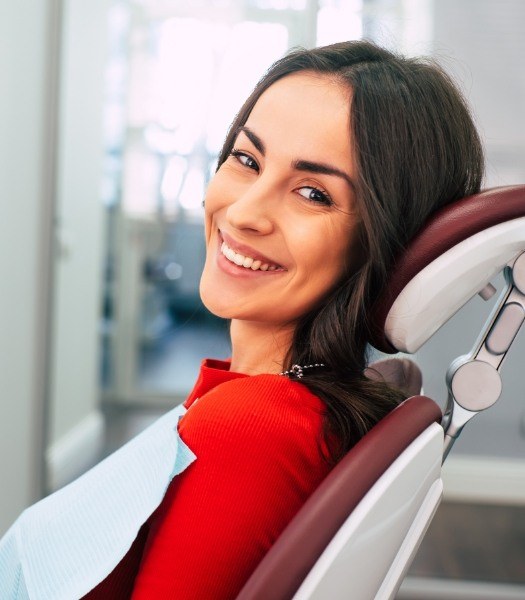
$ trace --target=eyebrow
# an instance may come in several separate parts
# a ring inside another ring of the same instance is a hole
[[[352,189],[356,189],[355,183],[349,175],[343,171],[330,165],[301,159],[297,159],[292,162],[292,168],[296,170],[301,171],[337,176],[345,180]],[[236,138],[241,131],[245,134],[259,152],[264,156],[266,151],[264,143],[258,135],[249,128],[245,126],[241,126],[237,129]]]
[[[265,154],[265,146],[260,137],[252,131],[252,130],[245,126],[240,126],[237,130],[235,137],[236,139],[240,132],[244,132],[245,134],[259,152],[264,156]]]
[[[295,160],[292,164],[293,168],[299,171],[303,171],[336,176],[345,180],[351,188],[355,190],[355,184],[348,174],[341,170],[330,165],[304,160]]]

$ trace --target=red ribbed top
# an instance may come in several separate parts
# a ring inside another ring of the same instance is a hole
[[[154,598],[185,600],[232,600],[280,533],[328,472],[329,468],[319,452],[324,404],[304,386],[283,376],[266,374],[253,376],[230,372],[228,362],[207,360],[203,362],[196,385],[185,403],[188,411],[179,423],[180,436],[196,455],[198,459],[173,480],[160,506],[142,528],[131,549],[111,575],[85,597],[90,599],[131,597],[135,600],[150,600]]]

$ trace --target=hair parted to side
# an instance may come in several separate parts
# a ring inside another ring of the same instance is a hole
[[[303,316],[297,324],[286,370],[293,364],[325,363],[329,369],[311,369],[300,381],[326,402],[325,437],[332,461],[336,461],[378,421],[404,398],[402,393],[382,383],[370,380],[364,376],[370,332],[369,311],[374,300],[382,290],[395,257],[420,228],[432,212],[446,204],[479,191],[484,169],[482,145],[465,100],[452,81],[439,66],[427,59],[405,58],[365,41],[339,43],[310,50],[295,50],[276,62],[259,82],[238,113],[228,133],[218,161],[218,169],[231,152],[239,127],[244,125],[258,99],[266,89],[279,79],[296,72],[307,71],[331,77],[351,90],[350,113],[350,132],[353,142],[357,176],[355,200],[361,221],[360,233],[363,261],[356,271],[345,277],[318,308]]]

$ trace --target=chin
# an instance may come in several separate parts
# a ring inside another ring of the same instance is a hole
[[[217,317],[222,319],[229,320],[236,318],[234,314],[223,307],[215,305],[217,304],[213,302],[209,303],[200,297],[206,309],[212,314]]]
[[[213,285],[211,290],[207,287],[204,274],[202,275],[199,290],[200,299],[208,311],[219,318],[228,319],[233,319],[231,305],[225,305],[224,300],[220,298],[220,293]]]
[[[241,310],[239,310],[239,307],[235,308],[230,303],[226,304],[213,293],[209,295],[205,293],[201,292],[200,295],[201,300],[207,310],[216,317],[227,320],[231,320],[236,319],[241,320],[258,321],[257,315],[253,315],[247,314]]]

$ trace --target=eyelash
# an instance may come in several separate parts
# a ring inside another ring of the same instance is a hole
[[[249,169],[259,172],[259,165],[251,155],[246,152],[233,148],[230,153],[230,156],[234,157],[241,165]],[[321,197],[317,199],[301,195],[302,196],[309,201],[315,204],[322,204],[328,206],[332,206],[334,203],[328,194],[321,189],[311,186],[303,186],[298,189],[308,189]],[[256,166],[255,168],[242,162],[241,158],[245,158],[253,162]]]
[[[241,165],[258,172],[259,170],[259,166],[253,157],[247,153],[234,148],[235,149],[231,149],[230,156],[234,156]],[[241,161],[241,156],[250,160],[255,164],[257,168],[250,167]]]

